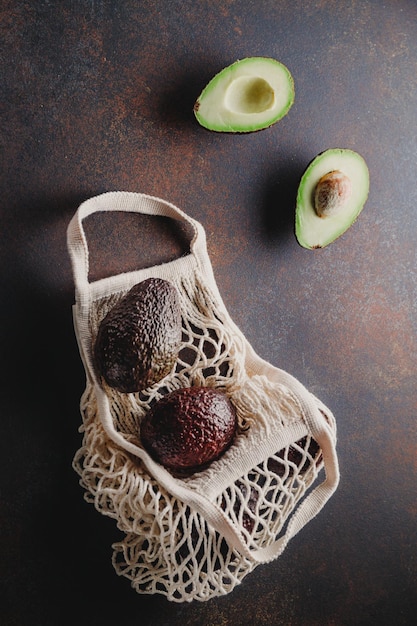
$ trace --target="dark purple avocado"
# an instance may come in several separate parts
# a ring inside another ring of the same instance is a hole
[[[156,402],[144,418],[141,425],[141,439],[145,448],[152,457],[167,468],[175,471],[198,470],[219,457],[231,445],[236,429],[236,410],[226,394],[220,390],[206,387],[188,387],[173,391]]]
[[[158,278],[150,278],[137,284],[109,311],[100,324],[94,347],[94,361],[96,370],[109,386],[123,393],[137,392],[161,380],[173,369],[179,352],[182,333],[181,314],[177,289],[168,281]]]

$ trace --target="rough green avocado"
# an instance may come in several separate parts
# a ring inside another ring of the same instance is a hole
[[[194,107],[195,117],[202,126],[212,131],[241,133],[256,131],[269,127],[287,114],[294,101],[294,82],[289,70],[281,63],[271,58],[263,57],[250,57],[238,61],[225,68],[211,79],[196,101]]]
[[[177,290],[170,282],[159,278],[150,278],[137,284],[109,311],[100,324],[94,347],[94,360],[97,371],[108,385],[124,393],[136,392],[158,382],[171,371],[175,364],[179,349],[182,335],[181,315]]]
[[[217,458],[230,446],[236,430],[236,411],[228,396],[221,390],[205,387],[186,387],[171,392],[156,402],[145,416],[141,424],[141,438],[143,446],[154,459],[169,469],[179,472],[189,473],[205,466]]]
[[[300,245],[309,249],[323,248],[331,243],[346,231],[355,221],[362,209],[367,199],[369,191],[369,172],[365,160],[356,152],[346,149],[329,149],[319,154],[308,166],[301,179],[297,193],[295,227],[295,234]]]

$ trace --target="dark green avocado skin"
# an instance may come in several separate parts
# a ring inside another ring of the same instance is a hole
[[[167,281],[159,278],[150,278],[135,285],[114,308],[110,310],[100,324],[94,347],[94,361],[96,370],[109,386],[123,393],[137,392],[154,384],[170,373],[174,366],[177,358],[182,336],[181,316],[178,293],[175,287]]]
[[[166,467],[175,471],[194,471],[205,466],[220,456],[231,445],[236,429],[236,412],[227,395],[220,390],[206,387],[188,387],[176,390],[164,396],[154,404],[143,420],[141,426],[141,440],[145,448],[153,458]]]

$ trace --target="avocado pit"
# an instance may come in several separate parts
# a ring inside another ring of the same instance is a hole
[[[314,207],[317,214],[320,218],[324,218],[336,215],[343,211],[352,193],[352,187],[351,180],[342,172],[338,170],[334,170],[321,177],[316,186],[314,196]]]

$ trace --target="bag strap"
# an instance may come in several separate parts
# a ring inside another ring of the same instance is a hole
[[[72,264],[76,293],[76,300],[82,304],[88,302],[90,289],[89,274],[89,251],[87,239],[83,224],[83,220],[92,214],[98,212],[110,212],[115,211],[128,212],[167,217],[188,223],[193,228],[193,236],[190,243],[190,252],[199,258],[204,256],[206,249],[205,231],[199,222],[191,218],[185,213],[174,205],[156,197],[140,193],[115,191],[117,192],[109,192],[90,198],[81,204],[69,224],[67,231],[67,244]]]
[[[317,439],[322,451],[326,476],[325,480],[316,487],[301,503],[295,511],[287,527],[285,534],[269,546],[255,550],[249,549],[243,535],[221,508],[202,494],[188,488],[180,482],[175,480],[167,470],[157,463],[141,448],[135,444],[128,441],[115,429],[110,410],[109,399],[99,384],[95,381],[95,390],[98,406],[98,415],[108,436],[118,445],[141,460],[148,471],[167,492],[201,513],[205,520],[221,534],[234,549],[254,562],[263,563],[271,561],[281,554],[291,538],[295,536],[323,507],[335,490],[337,486],[339,478],[338,466],[332,434],[312,395],[306,389],[301,402],[308,423],[314,423]],[[301,384],[296,380],[296,385],[300,391]],[[317,427],[317,422],[321,423],[321,428]]]
[[[305,525],[309,521],[317,515],[336,490],[340,479],[339,468],[335,445],[336,441],[335,423],[334,416],[326,406],[319,400],[296,378],[284,370],[273,366],[258,355],[254,350],[251,344],[247,343],[246,357],[247,363],[253,373],[262,374],[286,386],[293,394],[300,404],[304,419],[313,437],[320,447],[322,452],[325,474],[325,480],[309,493],[297,508],[288,525],[284,536],[274,544],[258,551],[257,559],[270,560],[281,553],[290,539],[296,535]]]

